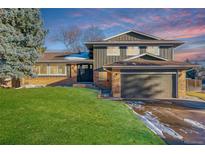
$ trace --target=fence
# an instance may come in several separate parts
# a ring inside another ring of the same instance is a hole
[[[202,80],[192,79],[186,79],[186,90],[189,91],[201,91],[202,89]]]

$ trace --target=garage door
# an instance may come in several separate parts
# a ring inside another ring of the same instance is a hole
[[[174,74],[165,74],[161,75],[155,74],[122,74],[121,77],[121,96],[124,98],[169,98],[176,97],[176,75]]]

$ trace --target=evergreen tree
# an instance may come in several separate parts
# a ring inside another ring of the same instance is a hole
[[[24,76],[33,76],[32,67],[39,57],[39,53],[42,52],[44,40],[46,33],[43,27],[43,22],[42,22],[39,9],[0,9],[0,77],[1,81],[7,78],[13,78],[18,79]]]

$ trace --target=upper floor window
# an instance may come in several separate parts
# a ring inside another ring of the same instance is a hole
[[[140,50],[140,54],[146,53],[147,46],[139,46]]]
[[[107,56],[120,56],[120,48],[117,46],[108,46],[107,49]]]
[[[140,51],[138,46],[128,46],[127,49],[127,56],[131,56],[140,54]]]
[[[158,46],[148,46],[147,48],[147,52],[155,55],[160,55],[160,50]]]

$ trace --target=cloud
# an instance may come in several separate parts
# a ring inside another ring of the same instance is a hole
[[[193,60],[198,60],[205,59],[205,49],[200,49],[196,50],[198,49],[194,49],[192,50],[187,50],[179,52],[175,52],[175,60],[180,61],[185,61],[186,59]]]
[[[171,39],[181,39],[190,38],[197,37],[203,35],[205,35],[205,25],[197,25],[195,26],[183,28],[173,27],[167,27],[166,30],[155,32],[155,34],[162,37],[167,38],[169,37]]]
[[[118,20],[121,22],[122,22],[133,24],[137,22],[132,18],[126,17],[122,17]]]

